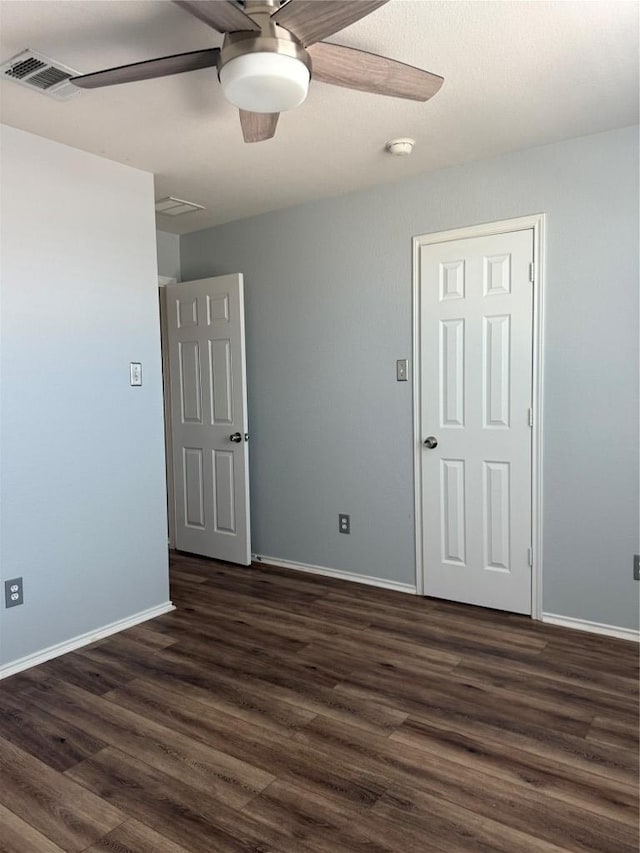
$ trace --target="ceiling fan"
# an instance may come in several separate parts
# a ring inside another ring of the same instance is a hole
[[[388,0],[272,0],[245,0],[242,7],[232,0],[173,0],[177,5],[225,36],[222,47],[189,52],[126,65],[71,78],[76,86],[89,89],[165,76],[216,66],[225,98],[240,109],[240,121],[245,142],[255,142],[273,138],[280,113],[298,106],[306,98],[310,79],[358,90],[424,102],[437,93],[443,82],[442,77],[386,57],[322,41],[385,4]]]

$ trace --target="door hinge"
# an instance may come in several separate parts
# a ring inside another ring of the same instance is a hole
[[[528,560],[528,565],[533,568],[533,550],[530,546],[527,550]]]
[[[529,279],[530,283],[534,283],[535,279],[535,264],[536,263],[532,262],[529,265]]]
[[[527,414],[529,428],[533,426],[533,410],[532,408],[528,408],[528,416]]]

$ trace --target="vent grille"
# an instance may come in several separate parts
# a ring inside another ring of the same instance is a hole
[[[46,67],[45,69],[35,74],[29,79],[30,85],[36,86],[41,89],[45,90],[65,80],[68,80],[72,75],[54,67]]]
[[[177,216],[197,211],[207,209],[202,205],[173,197],[166,197],[155,202],[155,208],[156,212],[168,216]]]
[[[17,79],[22,79],[28,75],[41,68],[45,67],[45,63],[31,56],[30,58],[15,62],[6,72],[6,75]]]
[[[70,78],[79,74],[77,71],[32,50],[27,50],[0,65],[0,77],[41,92],[59,100],[66,100],[79,94],[81,90],[70,82]]]

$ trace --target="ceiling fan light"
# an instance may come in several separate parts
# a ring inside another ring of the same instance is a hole
[[[303,62],[289,55],[270,52],[255,52],[238,56],[225,63],[219,72],[219,78],[226,99],[243,110],[259,113],[277,113],[289,110],[301,104],[307,96],[310,78],[309,70]]]

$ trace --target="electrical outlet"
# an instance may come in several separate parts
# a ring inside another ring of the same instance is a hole
[[[350,514],[339,514],[339,532],[345,534],[350,534]]]
[[[404,381],[408,381],[408,359],[400,359],[396,361],[396,380],[399,382]]]
[[[23,591],[23,579],[21,577],[5,581],[5,607],[8,608],[24,604]]]
[[[636,554],[633,558],[633,577],[635,581],[640,581],[640,555]]]

